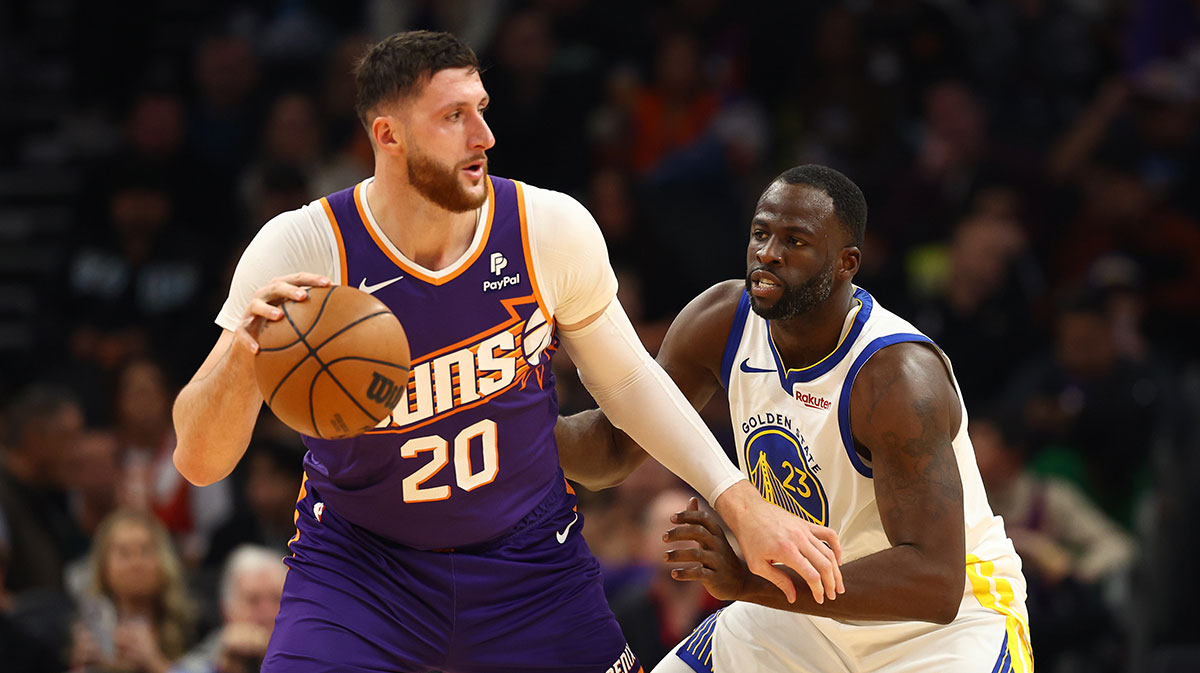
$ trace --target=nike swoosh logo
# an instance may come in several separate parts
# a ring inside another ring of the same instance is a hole
[[[405,276],[401,275],[394,278],[372,285],[368,285],[365,278],[361,280],[358,289],[368,294],[372,294],[377,291],[402,279]]]
[[[762,369],[748,365],[748,357],[740,363],[740,370],[747,373],[774,373],[778,370],[772,369]]]
[[[556,532],[556,538],[559,544],[563,544],[567,538],[568,535],[571,528],[578,519],[579,517],[577,511],[573,520],[568,524],[564,530],[560,532]]]

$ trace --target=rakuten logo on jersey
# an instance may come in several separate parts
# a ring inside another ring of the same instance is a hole
[[[820,410],[828,410],[831,406],[831,402],[825,398],[813,395],[799,390],[795,390],[795,399],[809,408]]]

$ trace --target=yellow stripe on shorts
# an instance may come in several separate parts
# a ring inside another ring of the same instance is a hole
[[[1006,639],[1010,657],[1009,665],[1014,673],[1033,673],[1034,667],[1027,619],[1014,608],[1015,594],[1012,585],[1007,579],[995,576],[994,562],[984,561],[973,555],[967,555],[966,560],[966,570],[974,595],[983,607],[994,610],[1006,616]]]

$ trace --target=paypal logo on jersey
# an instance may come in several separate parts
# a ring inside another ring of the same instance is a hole
[[[746,438],[744,447],[745,463],[750,481],[759,491],[764,499],[798,516],[818,525],[828,525],[828,501],[825,490],[815,474],[817,468],[809,464],[809,452],[801,437],[782,425],[762,425]]]
[[[503,289],[507,287],[519,285],[521,281],[521,273],[505,276],[496,280],[484,280],[482,288],[484,292],[494,291]],[[490,269],[492,274],[499,277],[508,264],[508,260],[502,253],[494,252],[490,258]]]
[[[495,252],[491,254],[490,261],[490,268],[493,275],[500,275],[509,263],[503,253]]]

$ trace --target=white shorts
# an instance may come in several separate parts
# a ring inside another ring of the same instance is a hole
[[[1033,673],[1033,664],[1024,599],[1024,580],[997,583],[992,572],[979,573],[979,565],[967,566],[972,591],[965,597],[956,620],[947,625],[919,622],[862,622],[850,624],[831,619],[782,611],[748,603],[735,603],[710,617],[653,670],[658,673]]]

